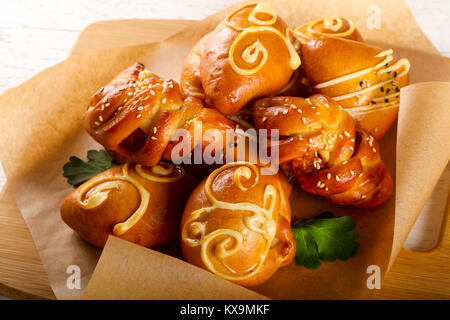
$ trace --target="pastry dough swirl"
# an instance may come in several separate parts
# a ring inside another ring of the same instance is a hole
[[[122,175],[118,176],[106,177],[99,180],[90,180],[81,186],[77,200],[78,205],[84,209],[92,209],[97,207],[107,200],[109,192],[115,189],[120,190],[120,182],[127,182],[133,185],[140,195],[140,202],[139,206],[127,220],[121,223],[116,224],[113,229],[113,233],[118,236],[122,235],[134,226],[142,217],[147,210],[148,205],[150,198],[150,193],[135,179],[128,173],[128,164],[122,165]],[[184,177],[185,173],[184,169],[169,163],[161,163],[150,168],[151,172],[145,171],[141,165],[136,165],[135,170],[138,175],[147,180],[162,183],[167,183],[179,181]]]
[[[248,17],[248,22],[255,25],[247,27],[238,26],[232,23],[230,19],[236,12],[231,13],[225,20],[225,24],[234,30],[240,32],[231,46],[229,52],[229,60],[231,68],[237,73],[241,75],[251,76],[259,71],[266,63],[269,57],[269,52],[264,46],[263,42],[260,38],[265,34],[272,34],[282,40],[289,52],[290,57],[289,61],[289,65],[294,71],[300,66],[301,62],[298,54],[294,46],[291,41],[291,30],[287,28],[285,35],[273,26],[277,19],[276,12],[269,3],[263,2],[256,5]],[[257,18],[258,16],[269,17],[266,19]],[[249,37],[251,41],[256,38],[253,42],[249,41]]]
[[[266,185],[263,196],[263,208],[251,202],[242,202],[232,203],[219,200],[213,195],[212,186],[216,177],[225,170],[232,167],[237,167],[233,174],[233,182],[240,190],[246,190],[251,188],[258,183],[259,177],[259,171],[257,166],[248,162],[235,162],[227,164],[216,170],[208,177],[205,186],[205,192],[206,196],[211,203],[211,206],[199,209],[193,212],[182,231],[182,241],[187,245],[191,247],[201,246],[201,258],[204,264],[210,271],[223,278],[228,280],[237,281],[247,279],[255,275],[261,268],[271,248],[272,242],[276,240],[275,236],[277,227],[273,217],[275,205],[279,199],[279,190],[274,186],[270,184]],[[251,212],[242,218],[246,228],[261,235],[265,239],[264,249],[258,261],[244,272],[238,272],[226,264],[225,259],[237,253],[240,249],[244,240],[244,234],[236,230],[225,228],[220,228],[206,234],[206,222],[202,220],[204,215],[217,209]],[[229,271],[226,273],[217,269],[213,261],[213,258],[221,263],[223,267]],[[249,180],[254,176],[254,181],[252,185],[248,187],[243,187],[242,178]],[[213,250],[210,247],[214,242],[215,246]],[[211,251],[215,255],[211,257]]]

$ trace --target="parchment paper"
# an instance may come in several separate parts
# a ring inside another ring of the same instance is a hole
[[[247,297],[248,290],[229,283],[197,268],[192,268],[184,261],[163,258],[158,252],[121,241],[109,241],[93,274],[100,252],[82,241],[60,220],[59,207],[62,199],[71,189],[62,176],[62,166],[72,154],[83,157],[88,149],[100,147],[81,129],[81,118],[91,95],[123,69],[136,61],[141,61],[159,75],[179,80],[179,73],[185,56],[200,37],[213,29],[227,12],[220,12],[163,42],[96,52],[75,57],[48,69],[16,88],[7,91],[0,98],[0,126],[1,130],[0,159],[13,189],[16,201],[32,234],[56,297],[61,299],[80,298],[92,275],[86,294],[86,298],[153,298],[196,299],[217,291],[217,298]],[[293,263],[281,269],[266,284],[251,289],[270,298],[298,299],[333,298],[365,298],[369,292],[366,286],[368,265],[378,265],[384,275],[396,257],[408,233],[450,157],[450,140],[449,115],[450,83],[418,83],[428,81],[450,81],[449,66],[417,26],[404,1],[384,1],[364,0],[356,1],[281,0],[273,2],[280,16],[293,27],[322,16],[340,14],[353,20],[366,42],[393,49],[396,56],[409,58],[411,65],[411,82],[415,84],[401,90],[401,102],[398,129],[394,126],[381,142],[382,157],[396,180],[396,193],[388,203],[373,210],[361,210],[331,205],[322,198],[307,195],[296,189],[291,198],[293,219],[315,215],[324,210],[331,210],[340,215],[350,215],[358,224],[357,231],[360,235],[361,252],[359,256],[346,262],[325,263],[317,270],[308,270]],[[66,285],[68,265],[77,265],[81,268],[82,281],[80,290],[69,290]],[[367,7],[377,5],[380,10],[381,26],[380,30],[369,30],[366,25]],[[186,283],[185,278],[193,278],[198,290],[186,290],[194,283]],[[159,250],[177,256],[175,249],[167,247]],[[162,295],[154,295],[149,288]],[[166,270],[170,270],[170,282]]]

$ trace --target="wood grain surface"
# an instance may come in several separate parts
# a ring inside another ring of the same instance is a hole
[[[0,255],[0,293],[15,298],[36,298],[55,299],[50,287],[39,257],[25,223],[6,184],[6,186],[0,196]],[[449,209],[447,206],[443,225],[440,233],[441,241],[435,249],[427,252],[419,252],[403,249],[383,284],[383,288],[374,293],[375,299],[450,299],[450,293],[450,236],[448,232]],[[121,21],[106,21],[93,24],[87,27],[79,36],[70,54],[80,54],[95,49],[102,49],[154,41],[163,39],[194,22],[187,20],[123,20]]]

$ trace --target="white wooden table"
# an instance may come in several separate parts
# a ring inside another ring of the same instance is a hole
[[[42,70],[66,59],[72,46],[81,30],[90,24],[99,20],[130,19],[136,18],[149,19],[202,19],[238,1],[234,0],[135,0],[131,1],[115,0],[68,0],[64,1],[52,0],[21,0],[9,1],[1,0],[0,5],[0,94],[6,90],[21,83]],[[439,51],[445,56],[450,57],[450,31],[448,27],[448,21],[450,17],[450,0],[406,0],[418,23]],[[450,167],[447,167],[436,188],[429,200],[420,219],[425,221],[430,213],[444,208],[450,183]],[[413,231],[406,244],[414,247],[416,243],[422,241]],[[0,165],[0,191],[6,180]],[[0,295],[0,300],[5,298]]]

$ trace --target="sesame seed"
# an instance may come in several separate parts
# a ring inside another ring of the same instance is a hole
[[[302,117],[302,121],[305,125],[307,121],[308,120],[304,117]]]
[[[157,140],[157,138],[153,136],[151,136],[152,141],[153,140]]]
[[[128,96],[132,96],[134,94],[132,92],[128,92]]]
[[[154,90],[150,90],[150,94],[153,95],[155,95],[155,91]]]
[[[313,142],[312,138],[310,138],[307,140],[311,143],[313,143]]]
[[[320,111],[319,113],[317,110],[316,115],[320,115]]]
[[[343,139],[343,135],[341,134],[339,134],[339,138],[342,139]]]
[[[354,175],[356,173],[352,170],[350,170],[351,175]]]
[[[286,108],[284,111],[283,109],[283,114],[287,114],[288,112],[288,110]]]
[[[367,139],[370,147],[373,147],[373,140],[371,139]]]
[[[105,107],[109,107],[110,105],[110,103],[106,103],[105,106]]]
[[[124,102],[127,102],[129,100],[126,98],[125,97]]]
[[[335,177],[335,180],[339,182],[340,180],[339,176],[337,174]]]
[[[317,183],[317,187],[319,187],[320,189],[321,183],[319,180]]]
[[[344,135],[348,137],[351,137],[350,133],[346,131],[344,131]]]
[[[376,152],[376,148],[372,148],[372,150],[375,154]]]
[[[354,143],[355,141],[355,139],[353,137],[350,141]]]
[[[375,134],[378,130],[378,128],[376,126],[374,129]]]
[[[302,114],[302,110],[301,109],[297,109],[297,112],[301,114]]]
[[[325,189],[325,191],[328,191],[329,190],[327,186]]]
[[[352,146],[351,146],[348,148],[352,151],[354,151],[354,147]]]
[[[157,127],[154,127],[153,129],[153,133],[156,134],[157,130]]]
[[[94,124],[98,126],[101,124],[97,121],[95,121]]]
[[[262,122],[264,122],[268,119],[265,117],[264,117],[262,118]]]
[[[332,173],[327,173],[327,179],[330,180],[332,175],[330,174]]]
[[[166,103],[167,99],[165,97],[163,100],[162,98],[162,103]]]
[[[361,195],[363,196],[360,198],[364,199],[368,196],[365,195]]]
[[[100,114],[99,118],[100,122],[103,122],[103,118]]]
[[[361,172],[359,176],[360,177],[362,177],[363,176],[363,172]]]
[[[346,161],[343,161],[342,165],[343,163],[343,165],[347,164],[347,160],[344,160]]]
[[[141,118],[142,116],[142,114],[139,114],[135,117],[137,118]]]
[[[277,116],[279,112],[277,109],[274,114],[274,116]]]
[[[102,105],[101,107],[101,111],[103,111],[105,109],[105,105]]]
[[[290,104],[291,108],[296,109],[298,108],[296,105],[292,104],[291,105]]]

